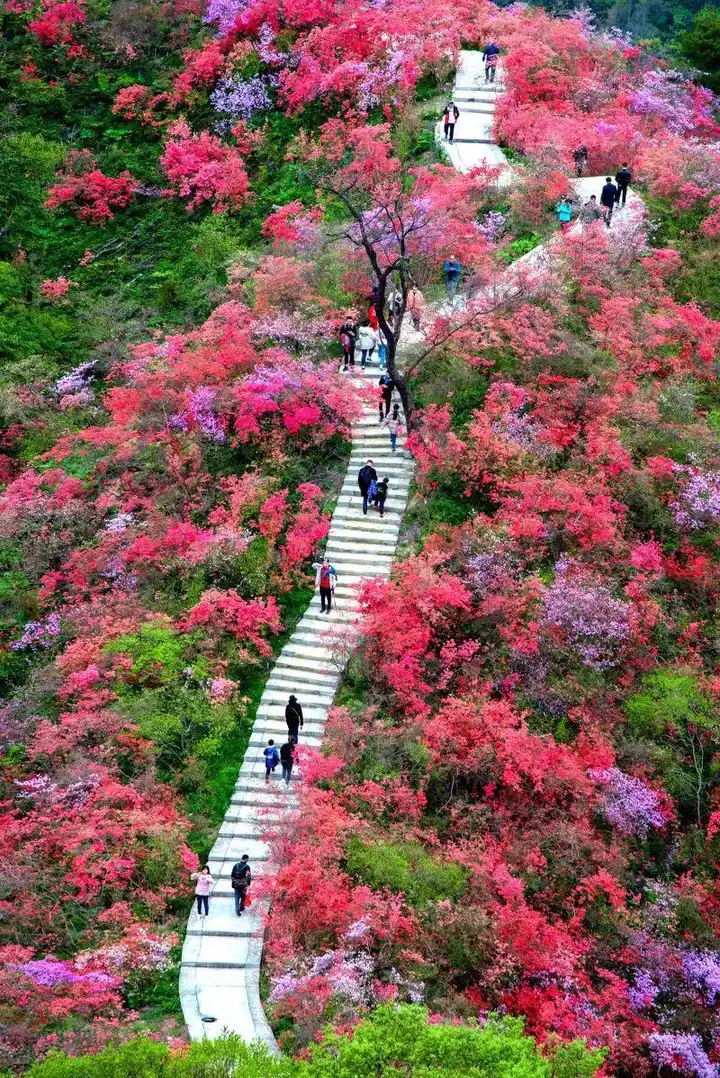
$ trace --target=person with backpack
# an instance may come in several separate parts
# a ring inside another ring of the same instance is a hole
[[[485,83],[494,83],[500,49],[494,42],[490,42],[483,51],[482,58],[485,65]]]
[[[373,353],[378,342],[378,332],[368,323],[361,325],[358,330],[357,343],[361,351],[361,367],[365,367],[367,362],[371,360]]]
[[[580,212],[580,220],[583,226],[591,224],[595,221],[602,219],[602,213],[595,194],[593,194],[583,206]]]
[[[392,395],[395,387],[395,383],[391,376],[386,374],[381,376],[378,383],[380,388],[379,401],[379,422],[382,423],[385,417],[389,414],[392,401]]]
[[[384,508],[389,486],[389,477],[385,477],[385,478],[377,482],[375,486],[374,503],[375,507],[379,509],[379,513],[381,520],[384,516]]]
[[[588,163],[589,155],[587,148],[583,145],[574,151],[573,156],[575,167],[577,177],[582,177],[584,170]]]
[[[343,324],[340,331],[340,342],[343,358],[343,371],[347,371],[350,366],[354,367],[355,363],[356,328],[352,320],[348,317]]]
[[[247,898],[247,892],[252,881],[252,875],[249,863],[249,855],[244,854],[239,862],[234,865],[231,874],[231,884],[234,894],[236,916],[240,916],[245,909]]]
[[[359,470],[358,477],[358,485],[363,498],[363,515],[367,515],[369,491],[372,483],[377,483],[377,473],[373,465],[373,461],[369,458],[365,465]]]
[[[195,894],[197,902],[197,909],[199,917],[208,916],[209,912],[209,897],[214,883],[214,879],[207,864],[205,864],[202,869],[191,874],[191,880],[196,881]]]
[[[450,100],[446,106],[444,114],[444,133],[445,139],[452,143],[454,138],[454,133],[455,125],[459,117],[459,111],[453,100]]]
[[[293,751],[295,746],[289,741],[281,747],[280,753],[282,768],[282,776],[287,786],[289,786],[294,762],[294,758]]]
[[[386,416],[382,421],[382,425],[386,426],[390,436],[391,450],[394,454],[396,451],[397,436],[402,424],[399,413],[399,404],[394,404],[392,416]]]
[[[606,225],[610,229],[613,212],[618,196],[618,188],[612,181],[611,177],[608,176],[602,190],[600,200]]]
[[[315,584],[319,589],[321,601],[321,612],[325,612],[330,613],[331,608],[332,596],[337,580],[337,573],[335,567],[330,563],[329,559],[325,557],[317,570]]]
[[[627,164],[623,164],[621,168],[615,175],[615,181],[617,185],[617,191],[616,202],[625,206],[627,197],[628,188],[632,180],[632,174]]]
[[[457,293],[462,270],[461,263],[453,256],[444,263],[443,272],[447,296],[451,303],[454,303]]]
[[[285,716],[288,733],[288,740],[294,744],[297,744],[299,739],[299,731],[304,725],[304,721],[302,708],[295,695],[290,695],[288,703],[285,710]]]
[[[269,784],[270,775],[280,761],[279,753],[276,745],[273,739],[270,739],[263,753],[265,761],[266,772],[265,781]]]

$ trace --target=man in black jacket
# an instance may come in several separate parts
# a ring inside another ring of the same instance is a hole
[[[290,695],[288,703],[285,710],[285,715],[289,740],[292,744],[297,745],[299,738],[299,730],[304,724],[302,707],[294,695]]]
[[[377,480],[377,473],[373,465],[373,461],[368,459],[365,466],[361,468],[358,474],[358,485],[363,497],[363,514],[367,516],[368,502],[368,494],[371,482]]]
[[[234,866],[231,873],[231,885],[234,892],[236,916],[240,916],[244,909],[247,892],[251,882],[252,878],[251,870],[249,864],[249,855],[245,854]]]
[[[615,178],[618,190],[617,198],[617,202],[624,206],[626,202],[628,188],[632,180],[632,174],[627,164],[623,164],[620,170],[616,173]]]
[[[280,748],[280,752],[282,772],[282,776],[285,781],[286,787],[289,787],[294,762],[293,745],[290,740]]]
[[[608,176],[602,189],[600,201],[603,208],[606,226],[610,227],[614,208],[618,195],[618,189],[612,181],[611,177]]]

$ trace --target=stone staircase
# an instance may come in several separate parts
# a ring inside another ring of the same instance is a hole
[[[208,860],[215,880],[208,918],[200,918],[194,908],[190,917],[181,960],[180,993],[183,1014],[192,1039],[215,1038],[229,1031],[248,1041],[259,1040],[275,1051],[276,1043],[260,1002],[259,982],[265,909],[262,903],[253,904],[241,917],[236,917],[230,875],[234,863],[247,852],[255,879],[269,871],[267,846],[261,836],[265,826],[298,806],[294,789],[301,780],[301,768],[296,764],[288,790],[277,771],[266,785],[263,750],[271,736],[279,746],[286,740],[285,705],[293,692],[303,706],[304,724],[299,744],[314,747],[321,746],[325,724],[346,660],[358,635],[356,587],[364,579],[389,576],[412,475],[412,462],[403,451],[404,438],[398,437],[397,453],[391,453],[388,429],[380,427],[377,406],[368,404],[353,428],[351,457],[331,523],[325,551],[339,574],[331,614],[321,614],[319,595],[315,595],[289,641],[285,644],[266,683],[233,796]],[[384,519],[372,508],[364,517],[356,473],[370,457],[380,477],[390,477]],[[379,380],[380,368],[373,363],[364,371],[357,366],[351,377],[360,390]]]
[[[465,173],[483,164],[508,166],[507,158],[494,140],[493,133],[495,105],[499,94],[503,93],[502,68],[498,67],[495,83],[485,83],[484,66],[481,53],[473,50],[461,50],[452,96],[460,112],[452,143],[445,141],[442,121],[436,127],[436,141],[443,146],[457,172]],[[509,166],[498,181],[501,185],[509,181]]]

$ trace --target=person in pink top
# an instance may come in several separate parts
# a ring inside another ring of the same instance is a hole
[[[197,905],[198,913],[201,917],[209,915],[209,896],[214,883],[214,879],[207,864],[198,872],[193,872],[190,879],[196,881],[195,895],[197,900]]]

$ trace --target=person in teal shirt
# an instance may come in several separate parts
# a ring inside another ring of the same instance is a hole
[[[565,231],[572,218],[573,210],[570,200],[562,198],[555,209],[562,228]]]

